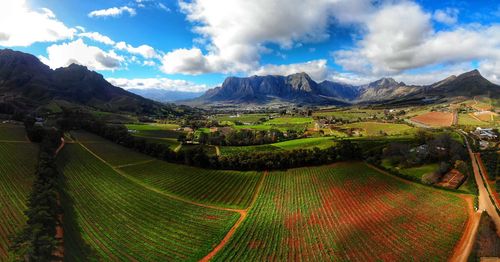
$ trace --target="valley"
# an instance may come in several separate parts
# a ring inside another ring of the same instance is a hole
[[[4,114],[0,127],[0,156],[6,164],[1,167],[0,209],[5,216],[0,220],[0,260],[11,261],[33,254],[35,249],[50,250],[51,261],[359,261],[464,261],[497,255],[495,247],[484,247],[498,238],[500,198],[499,155],[500,148],[497,98],[486,93],[467,96],[449,96],[428,102],[422,101],[421,91],[432,93],[446,84],[422,87],[412,86],[406,100],[392,98],[393,104],[366,99],[374,92],[399,92],[410,87],[386,78],[361,87],[342,87],[343,93],[352,96],[341,103],[318,102],[310,93],[308,102],[292,103],[299,95],[277,108],[261,105],[250,113],[246,107],[194,108],[139,99],[147,111],[117,106],[104,109],[82,101],[50,102],[32,109],[29,113]],[[455,78],[454,88],[468,81],[483,83],[477,88],[496,89],[496,85],[484,84],[480,73],[473,71]],[[301,81],[299,92],[317,87],[305,74],[299,76],[278,78],[292,86]],[[43,234],[47,242],[32,240],[38,234]],[[245,79],[228,79],[229,83],[247,83]],[[78,69],[93,78],[96,73]],[[264,77],[248,81],[271,81]],[[122,96],[129,96],[127,91],[121,90]],[[494,226],[487,231],[489,220]]]

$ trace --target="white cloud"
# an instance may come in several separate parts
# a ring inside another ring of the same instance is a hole
[[[357,74],[372,75],[397,75],[407,70],[434,65],[447,65],[486,59],[500,60],[500,25],[493,25],[488,27],[473,25],[457,27],[452,30],[442,31],[436,31],[432,26],[430,14],[423,11],[417,4],[410,2],[405,2],[397,4],[385,6],[375,13],[366,23],[367,32],[353,49],[336,51],[333,56],[337,64],[341,65],[344,69]]]
[[[456,23],[457,23],[458,18],[459,10],[455,8],[448,8],[444,9],[440,9],[435,11],[432,18],[438,22],[443,23],[448,25],[452,25]]]
[[[194,26],[193,30],[202,37],[195,42],[205,44],[206,53],[199,48],[173,50],[163,58],[163,68],[165,72],[172,73],[195,74],[211,72],[222,72],[227,73],[252,71],[259,67],[260,54],[267,51],[266,45],[270,43],[276,44],[286,50],[302,44],[300,43],[322,41],[329,38],[328,27],[334,19],[341,23],[353,23],[372,12],[373,7],[370,0],[312,0],[308,1],[300,0],[220,0],[216,1],[206,0],[196,0],[187,2],[182,0],[178,3],[182,10],[187,16],[188,21],[192,22]]]
[[[160,69],[165,73],[170,74],[180,73],[196,75],[213,71],[210,68],[208,60],[202,53],[200,49],[196,48],[190,49],[177,49],[168,53],[163,56],[162,61],[162,65]]]
[[[116,86],[126,89],[160,89],[172,91],[197,92],[205,91],[209,88],[205,85],[201,85],[193,83],[188,81],[182,80],[175,80],[167,78],[144,78],[136,79],[114,78],[106,78],[110,83]]]
[[[9,0],[5,1],[0,1],[0,46],[28,46],[36,42],[51,42],[65,39],[69,39],[73,37],[77,30],[73,28],[69,28],[65,24],[58,20],[52,11],[46,8],[36,11],[29,8],[26,3],[26,0]]]
[[[156,52],[152,47],[147,45],[143,45],[136,47],[134,47],[122,41],[123,42],[118,42],[115,46],[116,49],[120,50],[124,50],[132,54],[137,54],[147,59],[155,58],[159,58]]]
[[[461,63],[435,69],[420,70],[420,72],[403,72],[392,74],[361,74],[350,72],[332,72],[328,77],[329,80],[351,84],[356,85],[363,85],[378,80],[383,77],[391,77],[399,82],[403,82],[408,85],[426,85],[435,83],[453,75],[458,75],[470,70],[470,63]]]
[[[319,60],[315,60],[304,63],[289,64],[283,65],[266,65],[262,66],[257,70],[254,71],[250,74],[257,75],[291,75],[291,74],[304,72],[308,74],[311,78],[317,81],[322,81],[327,77],[328,73],[327,61],[324,58]]]
[[[93,11],[88,14],[89,17],[118,17],[122,15],[124,13],[129,13],[130,16],[135,16],[137,11],[133,8],[127,6],[123,6],[121,7],[114,7],[106,9],[96,10]]]
[[[78,36],[85,37],[86,37],[95,41],[109,45],[113,45],[116,43],[108,37],[97,32],[85,32],[83,33],[78,34]]]
[[[55,68],[67,66],[74,63],[86,66],[92,70],[112,70],[120,68],[120,63],[124,61],[124,58],[118,55],[113,51],[106,52],[99,48],[94,46],[89,46],[84,43],[82,39],[79,39],[72,42],[52,45],[47,48],[48,57],[40,57],[41,61],[54,69]]]

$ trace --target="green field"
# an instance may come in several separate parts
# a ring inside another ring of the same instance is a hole
[[[338,119],[340,119],[352,121],[356,121],[360,119],[364,119],[374,117],[380,118],[384,115],[384,111],[382,110],[368,109],[360,109],[352,108],[354,109],[340,110],[330,110],[318,111],[313,113],[314,116],[329,116],[334,117]]]
[[[184,132],[174,130],[181,126],[174,124],[126,124],[127,129],[135,131],[132,134],[136,136],[144,137],[157,138],[168,138],[177,139],[179,135]]]
[[[238,117],[229,115],[218,115],[214,118],[219,121],[227,121],[231,122],[238,121],[245,123],[253,123],[258,122],[261,118],[266,118],[270,115],[266,114],[240,114]]]
[[[238,213],[203,207],[179,201],[151,190],[124,177],[77,144],[69,144],[63,149],[58,160],[59,166],[64,177],[65,189],[73,204],[75,227],[69,228],[69,222],[65,224],[65,260],[72,261],[194,261],[205,256],[215,245],[219,243],[229,229],[238,218]]]
[[[221,154],[222,156],[226,156],[245,152],[253,152],[251,153],[266,152],[277,151],[282,150],[281,148],[271,145],[273,144],[270,144],[266,145],[245,146],[221,146],[220,148]]]
[[[101,142],[83,142],[82,144],[107,162],[113,166],[117,166],[124,165],[146,161],[153,160],[153,158],[143,154],[128,149],[124,147],[109,141],[105,141]]]
[[[488,126],[489,124],[488,122],[484,122],[477,119],[473,117],[468,114],[459,114],[458,119],[458,124],[460,125],[471,126],[475,126],[475,127],[479,126],[484,127],[484,126]]]
[[[309,124],[313,122],[313,119],[309,117],[281,117],[277,118],[271,119],[264,124],[268,125],[298,125]]]
[[[272,144],[272,146],[278,147],[284,149],[284,150],[305,149],[310,149],[316,147],[323,149],[328,148],[335,145],[335,142],[332,137],[316,137],[312,138],[304,138],[291,140]]]
[[[358,123],[353,123],[341,126],[347,128],[354,128],[363,129],[362,134],[365,136],[380,136],[384,134],[391,135],[398,135],[409,134],[415,131],[415,128],[412,127],[405,124],[386,123],[376,122],[356,122]]]
[[[18,143],[0,142],[0,231],[0,261],[11,261],[13,258],[8,250],[11,243],[9,238],[14,236],[22,229],[26,222],[26,218],[24,212],[27,207],[27,199],[32,187],[37,159],[37,154],[38,148],[36,144],[26,143]],[[0,136],[0,141],[10,137]],[[9,138],[18,139],[14,135]],[[19,133],[24,135],[24,132]],[[5,133],[5,131],[1,135]]]
[[[25,129],[23,125],[6,124],[0,123],[0,140],[5,141],[5,140],[10,141],[28,141],[25,134]]]
[[[144,164],[128,166],[120,170],[141,182],[170,194],[198,202],[208,204],[241,209],[246,208],[249,204],[262,173],[254,172],[224,171],[204,169],[168,163],[164,161],[157,160],[153,162]]]
[[[403,182],[390,176],[378,172],[361,163],[340,163],[332,166],[310,167],[270,173],[265,179],[263,187],[255,205],[224,249],[215,257],[215,261],[300,261],[304,260],[319,261],[442,261],[450,257],[455,245],[461,236],[467,219],[466,202],[451,193],[439,191],[416,184]]]
[[[412,177],[420,181],[423,175],[437,171],[439,169],[439,165],[437,163],[433,163],[431,164],[427,164],[415,167],[405,168],[397,168],[394,170],[396,170],[402,174],[407,176]],[[382,166],[387,169],[394,169],[394,167],[386,160],[382,160]]]

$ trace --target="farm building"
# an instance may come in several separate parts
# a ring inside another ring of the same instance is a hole
[[[492,128],[485,128],[477,127],[475,131],[474,132],[475,135],[481,139],[490,140],[498,139],[497,138],[498,136],[497,135],[493,130]]]

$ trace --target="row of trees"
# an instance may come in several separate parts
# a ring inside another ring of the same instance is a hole
[[[25,212],[28,219],[25,227],[14,240],[12,248],[19,260],[36,261],[54,261],[53,252],[58,243],[56,236],[56,228],[59,222],[58,218],[61,213],[58,201],[59,194],[58,179],[58,172],[55,160],[55,151],[60,143],[60,133],[55,129],[43,129],[33,126],[33,122],[29,120],[25,122],[29,138],[36,138],[40,145],[39,157],[33,187],[28,199],[28,208]]]
[[[227,132],[215,131],[216,132],[206,133],[202,132],[195,140],[201,144],[217,145],[224,146],[239,146],[258,145],[274,143],[287,140],[299,138],[299,137],[303,136],[303,132],[298,131],[294,130],[289,130],[285,133],[277,129],[265,130],[260,130],[243,129],[239,130],[231,130]]]

